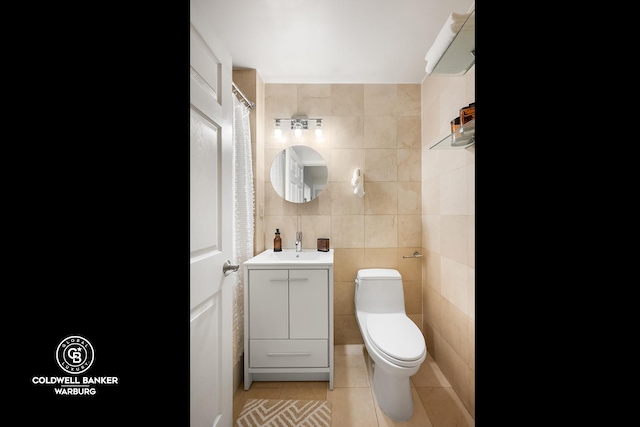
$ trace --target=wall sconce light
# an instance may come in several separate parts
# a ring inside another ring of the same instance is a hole
[[[280,119],[276,119],[275,121],[274,138],[276,139],[280,139],[282,136],[282,131],[280,121]]]
[[[323,135],[322,126],[322,118],[309,118],[303,115],[296,115],[289,118],[275,118],[274,139],[281,139],[283,135],[283,131],[281,125],[282,121],[290,121],[290,128],[293,132],[294,136],[299,139],[303,137],[305,130],[308,130],[310,121],[315,121],[315,136],[317,140],[321,140]]]
[[[291,121],[291,127],[294,131],[294,135],[297,139],[302,137],[303,129],[308,129],[308,124],[306,120],[298,119],[296,119]]]

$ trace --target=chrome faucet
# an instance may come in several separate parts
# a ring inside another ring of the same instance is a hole
[[[295,244],[296,248],[296,252],[301,252],[302,250],[302,232],[298,231],[297,233],[296,231],[296,240]]]

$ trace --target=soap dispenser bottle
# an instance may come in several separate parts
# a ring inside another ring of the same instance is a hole
[[[274,241],[274,252],[278,252],[282,251],[282,243],[280,235],[279,229],[276,229],[276,231]]]

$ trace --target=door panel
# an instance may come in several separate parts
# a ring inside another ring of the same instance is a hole
[[[190,356],[191,371],[190,386],[190,426],[208,426],[215,425],[215,421],[221,414],[223,409],[219,399],[214,399],[211,390],[213,385],[222,383],[221,372],[217,369],[202,368],[214,363],[219,350],[218,346],[220,341],[219,332],[217,326],[221,312],[217,299],[212,298],[191,313]]]
[[[329,333],[329,299],[328,270],[289,270],[289,287],[290,339],[305,338],[321,338],[328,339]]]
[[[190,305],[191,309],[219,292],[224,280],[221,267],[224,262],[225,255],[221,250],[219,210],[222,206],[221,195],[222,187],[217,173],[220,168],[220,132],[217,125],[192,108],[190,114],[190,264]]]
[[[288,270],[249,270],[248,292],[249,298],[249,332],[251,339],[268,339],[289,338],[289,319]]]
[[[233,394],[232,363],[232,299],[231,278],[225,279],[222,269],[225,261],[232,258],[232,208],[231,204],[232,130],[233,104],[232,99],[231,58],[212,31],[205,1],[191,0],[190,55],[190,305],[190,426],[195,427],[231,427],[233,415],[232,398]]]

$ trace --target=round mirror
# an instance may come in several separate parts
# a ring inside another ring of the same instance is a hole
[[[277,194],[289,202],[298,203],[308,202],[319,196],[326,185],[328,178],[328,170],[326,162],[316,150],[308,146],[296,145],[282,150],[274,159],[271,166],[270,177],[272,185]]]

